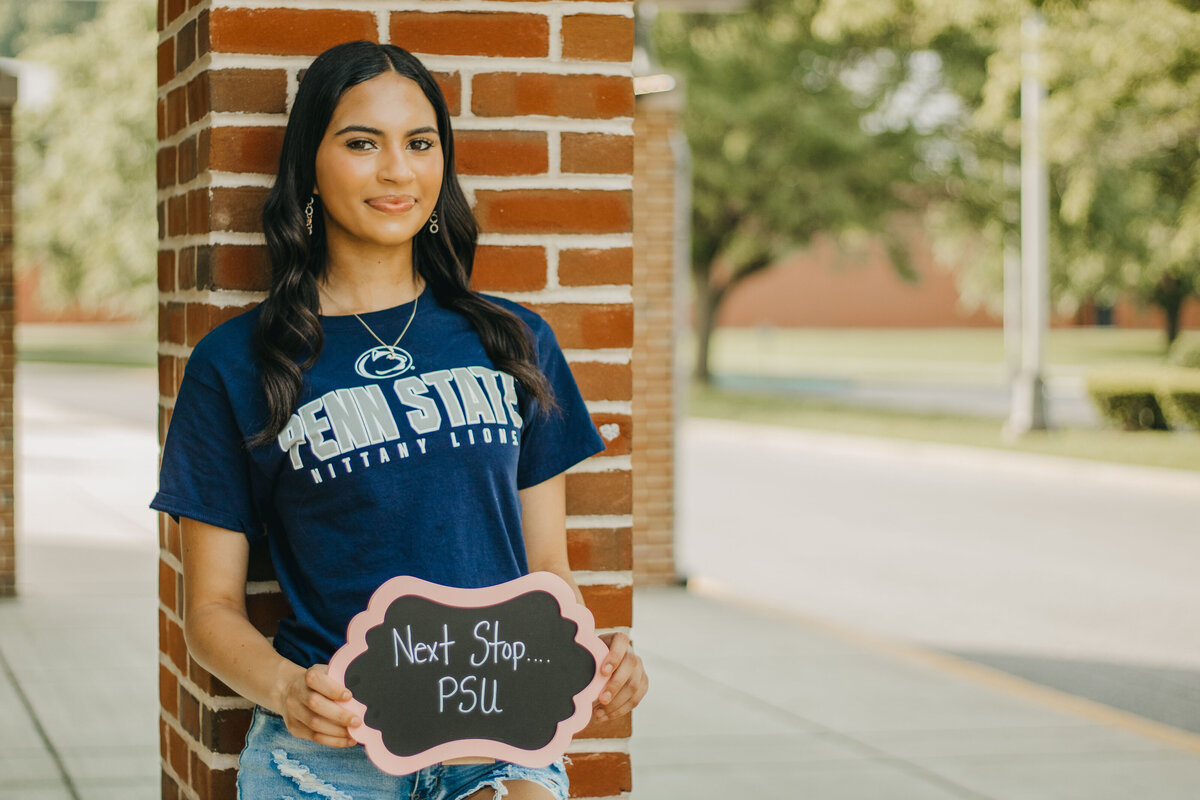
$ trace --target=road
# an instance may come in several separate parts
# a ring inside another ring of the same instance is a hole
[[[692,419],[681,436],[679,567],[686,576],[712,581],[745,595],[850,629],[940,649],[1197,732],[1200,725],[1200,475],[938,446],[889,442]]]

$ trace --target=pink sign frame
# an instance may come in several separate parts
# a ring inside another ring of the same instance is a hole
[[[351,736],[363,745],[370,760],[383,771],[395,775],[408,774],[438,763],[455,759],[494,758],[532,767],[546,767],[566,752],[574,735],[587,726],[592,714],[592,705],[609,679],[599,672],[608,649],[595,633],[594,619],[590,611],[578,602],[570,586],[560,576],[547,572],[535,572],[492,587],[469,589],[449,587],[409,576],[398,576],[387,581],[374,592],[366,609],[355,616],[349,624],[346,644],[337,651],[329,662],[329,676],[343,685],[349,664],[367,649],[367,631],[382,624],[388,608],[397,599],[407,596],[417,596],[443,605],[464,608],[482,608],[501,604],[523,594],[539,591],[549,593],[557,602],[562,616],[578,625],[574,641],[593,655],[596,670],[593,679],[573,697],[575,713],[559,722],[554,736],[544,747],[534,750],[521,749],[503,742],[487,739],[463,739],[440,744],[411,756],[400,756],[390,751],[385,745],[380,731],[365,724],[350,729]],[[339,703],[365,720],[367,707],[355,698]]]

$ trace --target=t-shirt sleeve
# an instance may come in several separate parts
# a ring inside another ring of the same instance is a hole
[[[254,501],[250,457],[227,394],[186,373],[179,390],[163,450],[158,491],[151,504],[152,508],[170,514],[173,518],[186,517],[227,529],[243,532],[252,541],[261,537],[264,531]]]
[[[587,458],[604,450],[605,445],[594,424],[565,358],[550,327],[541,320],[534,328],[539,364],[552,389],[557,407],[544,414],[534,401],[525,417],[518,464],[517,487],[521,489],[536,485],[555,476]]]

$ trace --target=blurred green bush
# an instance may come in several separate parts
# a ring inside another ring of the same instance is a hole
[[[1096,372],[1087,377],[1087,391],[1094,404],[1107,421],[1119,428],[1130,431],[1181,429],[1188,428],[1200,431],[1200,370],[1187,367],[1167,366],[1160,369],[1131,372]]]
[[[1093,402],[1106,420],[1125,430],[1167,430],[1167,423],[1157,397],[1157,381],[1152,373],[1136,374],[1096,373],[1087,378],[1087,391]]]
[[[1168,423],[1173,428],[1189,427],[1200,432],[1200,369],[1185,368],[1174,369],[1160,384],[1159,399]],[[1192,352],[1200,358],[1200,348]]]

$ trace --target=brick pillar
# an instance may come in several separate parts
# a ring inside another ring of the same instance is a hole
[[[525,303],[549,319],[610,449],[568,475],[568,535],[572,565],[600,629],[624,629],[632,624],[631,350],[633,345],[632,268],[632,3],[618,0],[575,14],[570,3],[547,3],[531,9],[482,0],[466,11],[421,11],[423,3],[338,2],[320,10],[286,1],[247,8],[230,0],[159,0],[158,77],[160,437],[164,433],[190,348],[214,325],[260,301],[268,276],[257,215],[277,160],[284,124],[300,73],[317,53],[336,43],[356,38],[395,43],[416,52],[439,79],[455,118],[459,171],[482,226],[475,287]],[[234,769],[249,717],[248,704],[206,673],[186,654],[180,624],[179,530],[165,515],[160,522],[160,694],[163,798],[234,798]],[[572,745],[570,769],[575,796],[609,798],[630,790],[629,719],[584,730]],[[279,616],[279,594],[271,581],[252,581],[247,588],[252,619],[267,631]]]
[[[682,159],[676,149],[683,146],[678,126],[683,93],[679,90],[638,96],[635,120],[635,203],[633,297],[636,311],[633,367],[634,423],[638,444],[631,461],[637,480],[634,486],[634,574],[637,585],[673,583],[678,579],[674,551],[677,403],[675,353],[678,240],[677,166]]]
[[[17,77],[0,70],[0,597],[16,595],[16,581],[14,465],[14,380],[16,360],[14,341],[14,328],[16,319],[13,260],[13,217],[14,163],[12,117],[17,95]]]

